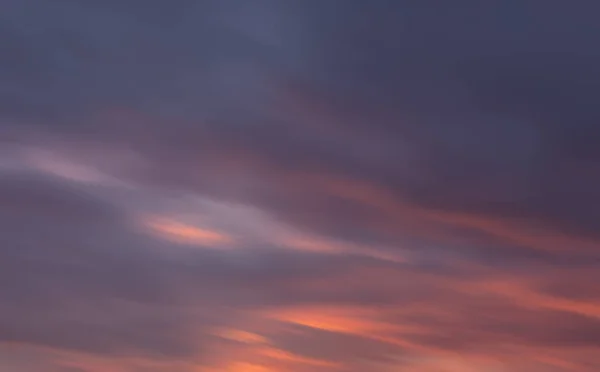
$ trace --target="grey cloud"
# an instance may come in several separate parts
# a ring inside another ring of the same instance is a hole
[[[357,180],[390,192],[393,201],[408,201],[418,207],[507,220],[542,228],[542,234],[564,233],[597,239],[600,198],[598,108],[594,100],[599,88],[597,6],[594,2],[510,1],[500,3],[464,2],[460,5],[407,4],[394,1],[255,1],[251,6],[241,1],[64,1],[14,0],[1,3],[0,9],[0,129],[1,144],[15,140],[38,145],[50,137],[64,149],[115,176],[155,188],[156,193],[184,191],[256,205],[281,220],[308,230],[361,243],[406,246],[426,262],[415,270],[461,276],[445,258],[481,263],[501,270],[540,270],[556,267],[590,269],[597,265],[598,252],[543,252],[473,228],[411,217],[399,222],[385,210],[306,184],[299,175],[323,175]],[[327,300],[338,303],[388,303],[387,292],[374,290],[351,293],[338,289],[309,292],[292,288],[293,281],[320,276],[330,279],[359,265],[386,266],[360,257],[327,257],[317,254],[283,252],[272,246],[249,247],[247,255],[233,257],[205,250],[192,252],[130,231],[126,225],[127,211],[80,188],[33,174],[0,177],[0,268],[0,331],[6,338],[109,354],[128,349],[172,356],[188,355],[193,348],[183,329],[191,321],[209,326],[227,321],[219,317],[186,315],[180,303],[204,302],[209,311],[224,304],[248,309],[269,305],[311,303]],[[457,331],[456,325],[439,324],[458,334],[465,349],[491,334],[562,346],[595,345],[596,324],[588,319],[570,318],[563,328],[548,330],[530,314],[523,315],[523,334],[499,320],[484,318]],[[564,297],[596,297],[583,278],[565,279],[563,284],[550,283],[543,290]],[[95,318],[66,319],[71,307],[110,304],[112,312]],[[101,158],[104,146],[107,153],[118,147],[139,155],[142,161],[123,164]],[[407,302],[432,293],[419,280],[414,289],[401,291]],[[421,343],[446,347],[457,340],[431,337]],[[541,314],[539,318],[555,324],[563,315]],[[140,310],[139,322],[131,321],[132,308]],[[47,317],[37,317],[40,307],[49,309]]]
[[[116,209],[82,190],[42,176],[5,176],[0,191],[3,208],[1,212],[3,248],[0,252],[2,258],[0,308],[0,327],[3,341],[16,341],[54,347],[102,353],[127,352],[130,348],[175,356],[186,351],[188,346],[181,333],[183,316],[175,307],[172,312],[161,313],[151,306],[163,306],[171,298],[165,283],[165,270],[159,262],[160,256],[151,250],[155,244],[144,247],[144,240],[125,230],[123,215]],[[119,301],[150,305],[135,315],[139,322],[133,322],[127,306]]]
[[[43,50],[74,52],[54,34],[61,19],[70,35],[98,55],[90,58],[77,57],[83,73],[47,71],[57,85],[35,78],[27,92],[62,100],[68,117],[49,130],[71,132],[70,141],[82,136],[89,140],[124,143],[148,157],[151,166],[130,170],[129,176],[171,187],[186,186],[196,191],[256,203],[297,223],[339,234],[355,233],[373,241],[381,234],[364,221],[385,219],[378,211],[312,190],[291,193],[281,179],[294,172],[324,172],[372,182],[423,206],[507,218],[521,218],[579,234],[595,235],[598,172],[594,165],[594,149],[599,137],[592,124],[595,110],[590,100],[597,85],[591,22],[592,5],[564,6],[527,2],[434,8],[390,2],[296,3],[260,1],[251,13],[239,1],[186,8],[183,2],[166,10],[151,10],[136,2],[90,6],[65,2],[43,16],[23,7],[9,14],[12,36],[25,38],[17,45],[26,45],[41,56],[29,58],[47,67],[62,63]],[[307,88],[290,98],[300,102],[301,112],[279,105],[290,81]],[[104,114],[117,106],[140,114],[131,122]],[[265,47],[258,36],[269,32],[282,38],[281,45]],[[259,186],[234,186],[241,178],[260,179]],[[337,122],[337,127],[319,130],[311,121]],[[55,95],[36,86],[60,88]],[[573,27],[559,21],[579,18]],[[178,22],[162,22],[177,12]],[[237,167],[221,170],[233,160]],[[320,201],[307,204],[302,198]],[[23,63],[6,69],[23,68]]]
[[[298,172],[320,172],[354,178],[375,184],[423,206],[534,222],[580,234],[596,235],[597,172],[587,150],[587,161],[567,160],[567,148],[592,149],[597,137],[590,125],[569,118],[594,116],[589,97],[593,95],[597,72],[589,58],[592,33],[583,9],[552,6],[534,16],[549,32],[533,31],[528,21],[535,3],[436,9],[385,2],[374,3],[348,2],[327,5],[260,2],[251,15],[240,3],[193,5],[147,8],[137,1],[90,6],[65,2],[41,14],[17,4],[8,30],[19,47],[25,45],[33,55],[24,59],[44,66],[47,78],[36,78],[29,70],[17,75],[15,68],[28,67],[20,62],[10,66],[11,76],[29,76],[31,87],[23,92],[39,95],[40,99],[61,100],[54,108],[70,115],[46,129],[69,139],[124,144],[140,152],[149,162],[140,169],[127,169],[118,175],[169,188],[185,186],[193,191],[256,204],[284,220],[320,233],[368,243],[407,244],[423,252],[450,251],[492,264],[552,263],[565,265],[581,263],[585,258],[545,253],[501,241],[480,232],[448,228],[448,234],[465,237],[466,242],[454,244],[419,235],[375,208],[312,188],[292,187],[286,176]],[[288,81],[297,82],[301,92],[292,91],[290,98],[300,109],[280,107],[280,94],[288,94]],[[278,31],[281,44],[267,47],[254,37]],[[116,105],[136,114],[122,118],[102,115]],[[576,27],[560,27],[558,18],[582,16]],[[72,70],[54,54],[71,55]],[[335,122],[332,128],[320,129],[310,122]],[[261,24],[273,20],[275,30],[263,30]],[[572,136],[580,136],[588,143],[578,147]]]
[[[187,357],[197,354],[210,339],[206,329],[232,322],[246,310],[275,305],[311,303],[323,299],[289,289],[289,284],[311,278],[328,277],[365,263],[360,257],[331,256],[282,250],[272,246],[249,246],[240,252],[227,253],[198,248],[184,248],[144,236],[127,226],[126,210],[122,210],[95,195],[92,189],[33,173],[3,174],[0,192],[3,248],[0,252],[0,339],[104,355],[136,354],[159,358]],[[193,311],[187,310],[190,306],[201,306]]]

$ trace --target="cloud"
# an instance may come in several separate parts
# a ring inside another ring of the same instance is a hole
[[[18,343],[50,367],[11,361],[10,368],[29,368],[42,372],[72,368],[85,371],[224,370],[356,371],[412,368],[417,371],[472,370],[592,371],[597,366],[599,297],[596,287],[599,255],[600,137],[596,123],[600,115],[595,99],[599,86],[595,4],[522,1],[435,7],[389,1],[240,1],[104,1],[47,3],[37,0],[8,0],[0,4],[0,83],[0,343]]]
[[[504,345],[542,350],[561,350],[568,361],[580,349],[597,349],[598,296],[584,289],[583,282],[595,282],[595,271],[543,262],[523,270],[454,261],[440,262],[433,265],[417,260],[399,262],[347,252],[281,249],[269,242],[224,251],[203,249],[204,241],[194,249],[147,235],[127,222],[137,203],[119,205],[92,186],[31,171],[27,173],[5,173],[1,198],[16,205],[3,210],[3,220],[19,217],[2,235],[15,249],[3,249],[1,333],[4,342],[50,348],[59,362],[64,352],[74,353],[81,369],[93,371],[97,364],[128,371],[146,368],[180,368],[183,372],[195,368],[225,368],[226,356],[258,366],[310,370],[349,370],[370,366],[383,371],[392,365],[421,365],[416,356],[432,358],[426,365],[448,365],[451,352],[465,355],[463,366],[488,365],[477,358],[497,358],[501,365],[512,366]],[[585,290],[580,296],[561,293],[555,278],[572,278],[574,288]],[[212,218],[219,216],[213,203]],[[36,316],[43,307],[45,316]]]
[[[243,310],[271,304],[311,301],[286,293],[286,284],[314,276],[326,276],[360,263],[359,257],[342,256],[334,257],[308,252],[278,249],[268,246],[246,247],[240,254],[201,249],[203,245],[216,242],[202,240],[200,250],[192,250],[139,233],[128,221],[127,210],[104,199],[92,188],[28,170],[20,173],[4,173],[0,199],[5,201],[0,217],[4,221],[3,237],[7,245],[2,251],[2,315],[0,325],[3,342],[22,343],[109,357],[144,356],[151,358],[191,358],[201,354],[213,328],[227,325],[243,315]],[[44,316],[36,316],[42,307]]]

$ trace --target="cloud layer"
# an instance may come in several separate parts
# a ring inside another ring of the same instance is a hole
[[[507,1],[500,4],[468,1],[453,5],[351,0],[311,1],[75,1],[7,0],[0,3],[0,146],[0,369],[33,372],[375,371],[475,371],[592,372],[600,368],[600,208],[600,110],[594,99],[600,90],[600,54],[595,16],[600,8],[591,2]]]

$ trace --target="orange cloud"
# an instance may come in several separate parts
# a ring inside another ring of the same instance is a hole
[[[261,315],[270,319],[285,322],[319,330],[361,337],[374,340],[408,349],[434,351],[428,347],[422,346],[400,336],[403,333],[417,334],[423,331],[422,327],[408,323],[404,324],[396,322],[385,321],[382,316],[395,309],[379,309],[375,307],[329,306],[315,306],[311,307],[299,306],[286,308],[272,309],[262,313]]]
[[[170,218],[160,217],[151,217],[143,219],[143,225],[149,229],[153,233],[161,237],[178,243],[207,245],[212,246],[221,246],[233,243],[232,237],[218,231],[203,228],[183,223]]]
[[[258,353],[271,359],[279,360],[288,362],[311,365],[314,366],[326,367],[335,368],[340,367],[341,364],[319,359],[303,357],[290,352],[284,350],[270,347],[258,349]]]
[[[474,294],[494,294],[503,296],[511,300],[524,307],[565,311],[600,319],[600,301],[592,300],[583,301],[564,298],[543,294],[538,292],[527,283],[515,280],[495,280],[491,281],[472,284],[465,283],[459,290],[473,293]]]
[[[274,370],[264,365],[257,364],[245,362],[234,362],[229,365],[225,367],[224,371],[229,372],[274,372]]]
[[[322,191],[360,203],[375,208],[385,216],[380,222],[390,224],[390,227],[380,226],[387,231],[397,232],[400,226],[403,233],[408,231],[430,237],[437,237],[449,240],[461,239],[456,234],[444,232],[443,227],[461,227],[475,229],[503,239],[508,243],[519,244],[543,251],[587,251],[600,248],[600,242],[555,231],[549,231],[522,220],[517,221],[474,214],[431,208],[425,208],[393,194],[383,187],[369,182],[326,174],[295,173],[288,176],[288,180],[291,187],[300,185]]]

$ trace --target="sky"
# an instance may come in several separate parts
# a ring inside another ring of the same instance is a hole
[[[325,0],[0,0],[0,372],[590,372],[600,370],[600,39],[597,1],[527,0],[481,1]]]

